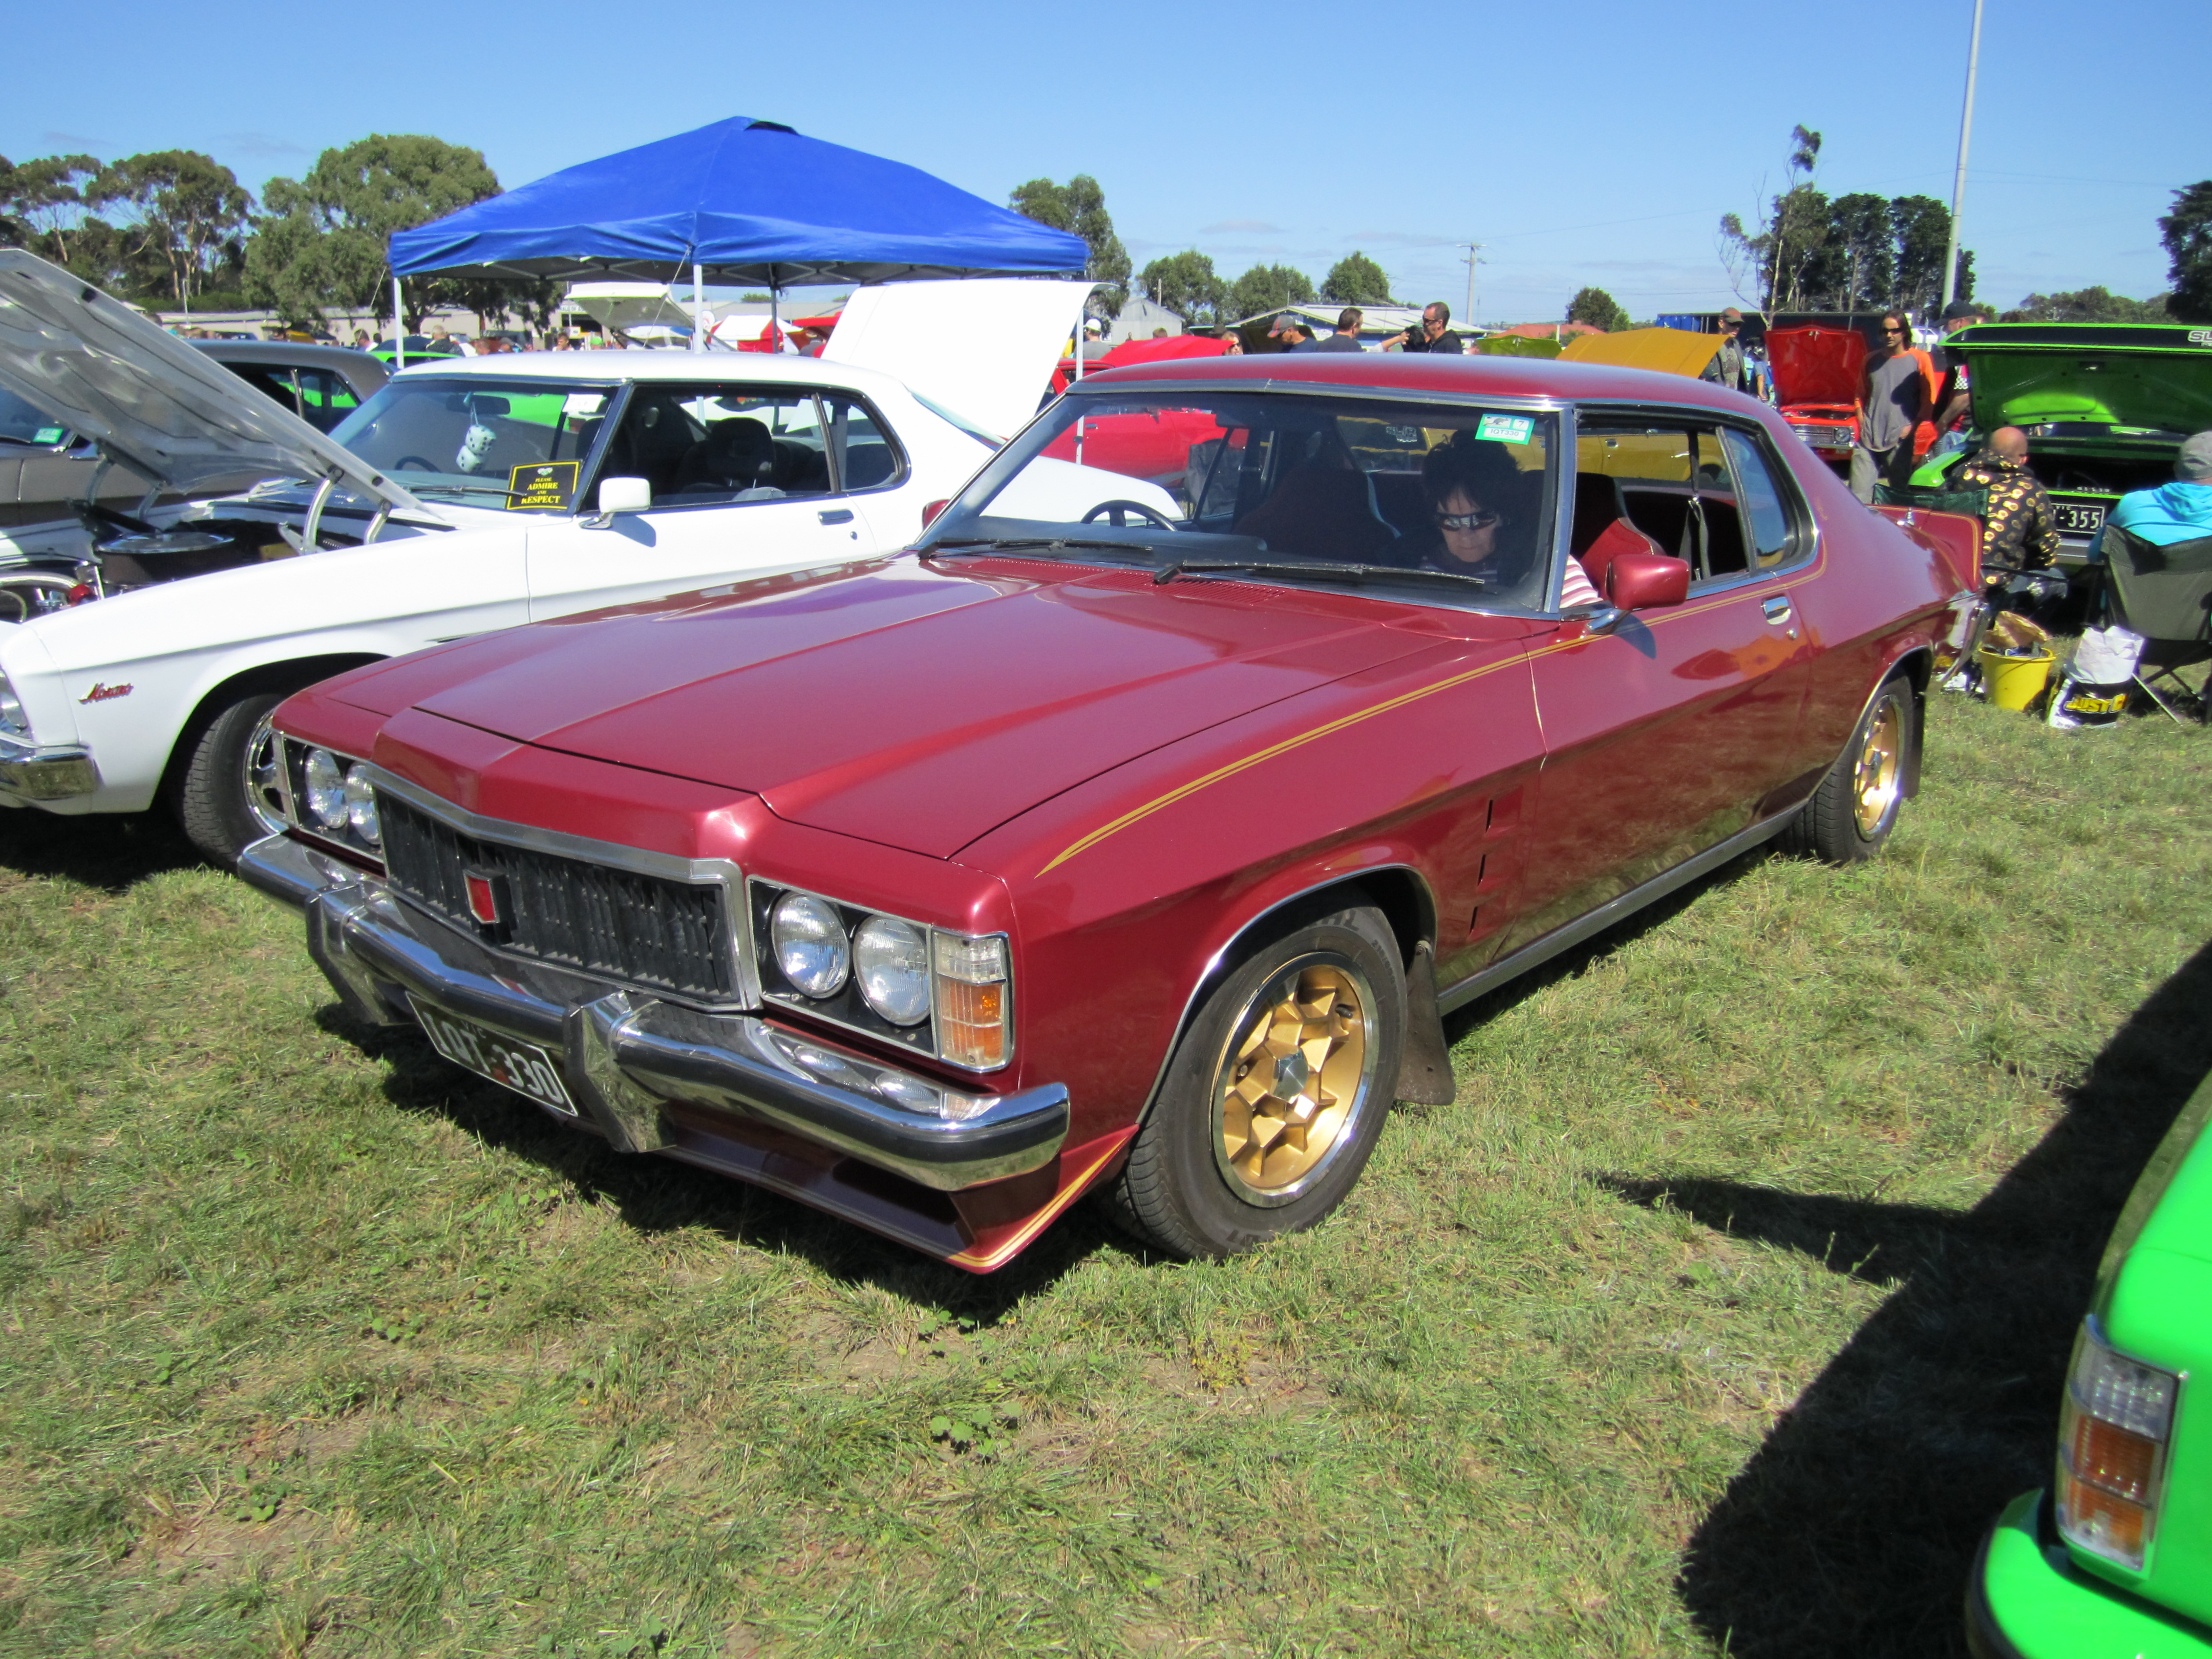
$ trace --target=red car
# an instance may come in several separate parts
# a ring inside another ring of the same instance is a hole
[[[1842,475],[1848,476],[1851,452],[1857,437],[1857,402],[1869,349],[1867,337],[1856,330],[1812,325],[1768,331],[1765,339],[1780,413],[1810,447]],[[1936,436],[1932,421],[1922,421],[1914,430],[1915,457],[1924,456]],[[1937,384],[1923,357],[1923,369],[1932,402]]]
[[[1959,592],[1972,523],[1868,514],[1776,416],[1735,394],[1667,375],[1505,358],[1317,355],[1151,363],[1087,378],[1000,451],[905,553],[461,641],[329,679],[277,710],[289,829],[246,853],[247,878],[305,910],[309,948],[355,1017],[421,1026],[440,1051],[623,1153],[657,1152],[772,1188],[969,1270],[1000,1267],[1087,1192],[1165,1251],[1224,1256],[1319,1221],[1346,1196],[1397,1099],[1451,1099],[1442,1016],[1747,849],[1777,840],[1838,862],[1876,853],[1917,781],[1923,688]],[[1207,418],[1174,486],[1072,459],[1062,440],[1079,419],[1194,422]]]

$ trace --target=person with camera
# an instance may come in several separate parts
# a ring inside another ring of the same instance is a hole
[[[1439,301],[1425,307],[1419,327],[1409,330],[1382,343],[1384,350],[1463,354],[1466,349],[1461,336],[1449,327],[1450,315],[1448,305]]]

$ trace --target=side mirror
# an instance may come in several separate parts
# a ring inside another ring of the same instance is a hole
[[[1660,554],[1626,551],[1613,556],[1605,577],[1608,603],[1622,611],[1676,606],[1686,600],[1690,575],[1689,563],[1681,559]]]
[[[598,488],[598,504],[600,514],[646,511],[651,507],[653,500],[651,483],[643,477],[623,476],[603,477]]]
[[[605,529],[611,526],[615,514],[644,512],[653,505],[650,481],[638,477],[614,476],[603,478],[598,487],[598,512],[578,520],[582,528]]]

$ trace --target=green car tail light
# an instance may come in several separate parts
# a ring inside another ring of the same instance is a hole
[[[2158,1523],[2179,1378],[2119,1354],[2106,1343],[2093,1316],[2077,1336],[2063,1407],[2057,1474],[2057,1514],[2060,1531],[2072,1544],[2132,1570],[2142,1571]]]

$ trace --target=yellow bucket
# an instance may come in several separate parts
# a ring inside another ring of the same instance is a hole
[[[2044,691],[2054,665],[2054,657],[2047,649],[2030,657],[2011,656],[1984,647],[1978,654],[1989,701],[1998,708],[2024,712]]]

